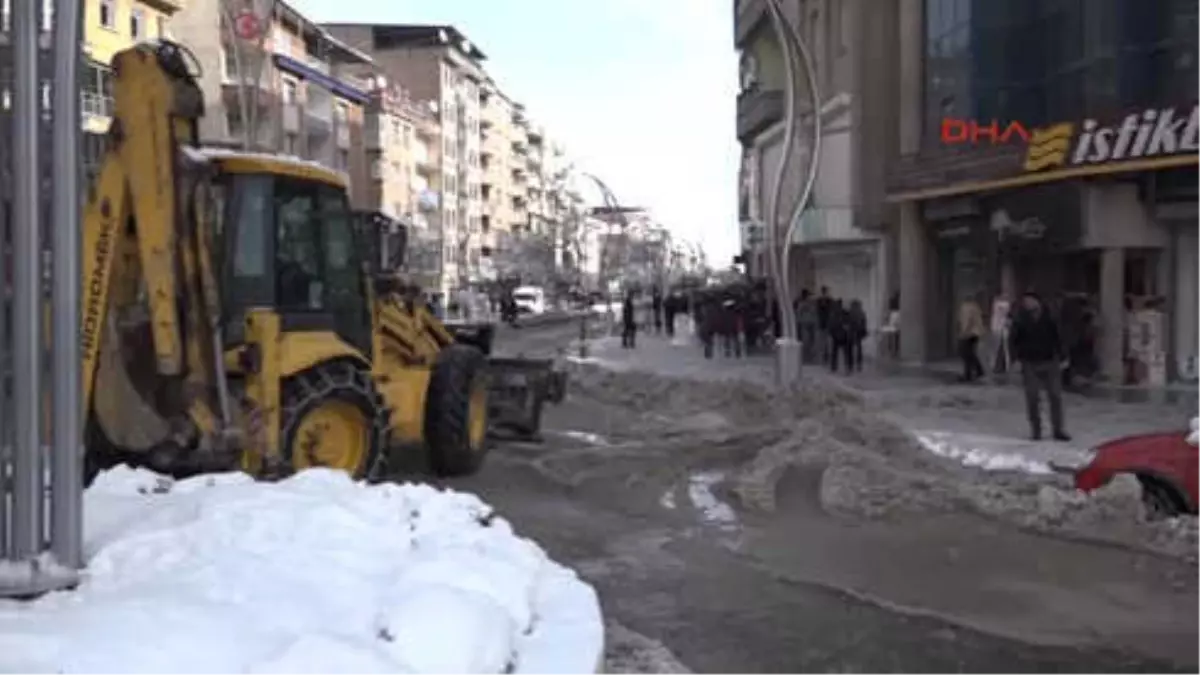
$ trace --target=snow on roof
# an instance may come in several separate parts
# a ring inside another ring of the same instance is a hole
[[[250,151],[214,146],[195,148],[185,146],[184,151],[193,159],[200,161],[212,161],[219,162],[225,159],[250,159],[291,165],[325,173],[336,178],[345,185],[349,185],[349,177],[347,173],[330,167],[315,161],[289,155]]]

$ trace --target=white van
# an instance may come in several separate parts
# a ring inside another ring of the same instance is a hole
[[[544,291],[541,287],[533,286],[523,286],[516,288],[513,292],[513,300],[519,313],[535,315],[543,314],[546,310],[545,303],[545,295]]]

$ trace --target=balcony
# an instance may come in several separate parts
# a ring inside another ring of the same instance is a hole
[[[735,49],[741,49],[745,47],[752,35],[769,20],[768,12],[765,0],[734,0],[734,27]]]
[[[737,100],[737,136],[742,145],[747,145],[755,137],[774,124],[784,120],[784,92],[779,90],[761,90],[753,89],[741,92]]]

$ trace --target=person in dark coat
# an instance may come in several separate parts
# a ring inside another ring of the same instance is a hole
[[[832,341],[830,333],[830,317],[834,307],[834,300],[830,297],[828,287],[822,286],[820,290],[820,294],[815,303],[817,319],[817,354],[822,363],[830,363],[832,348]]]
[[[664,300],[661,289],[657,285],[652,288],[652,297],[651,304],[652,308],[653,322],[656,334],[661,334],[663,329],[663,322]]]
[[[676,293],[672,292],[667,295],[663,301],[663,314],[666,333],[668,338],[673,338],[675,333],[675,320],[676,316],[679,311],[679,299]]]
[[[637,329],[636,316],[634,304],[633,293],[628,291],[625,296],[622,306],[622,348],[632,349],[636,347],[636,335]]]
[[[1032,438],[1038,441],[1042,435],[1042,426],[1040,413],[1040,391],[1045,390],[1048,399],[1053,438],[1060,441],[1070,441],[1070,436],[1065,432],[1061,387],[1061,375],[1060,368],[1063,352],[1058,326],[1038,295],[1028,291],[1022,298],[1021,307],[1013,321],[1010,336],[1011,351],[1014,357],[1021,365],[1027,415]]]
[[[701,341],[705,358],[710,360],[713,356],[714,342],[719,330],[719,318],[718,306],[711,296],[702,296],[695,299],[693,303],[693,316]]]
[[[830,356],[828,362],[831,372],[837,372],[840,358],[844,361],[847,373],[851,371],[850,354],[850,345],[852,333],[849,314],[841,299],[831,300],[830,309],[827,317],[826,330],[830,344]]]
[[[861,302],[855,298],[851,303],[848,313],[848,365],[850,371],[861,372],[863,365],[863,343],[868,333],[867,318]]]

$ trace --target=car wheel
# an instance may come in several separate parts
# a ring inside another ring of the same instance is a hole
[[[1154,480],[1141,479],[1142,491],[1142,502],[1146,512],[1146,517],[1150,520],[1159,520],[1178,516],[1180,511],[1177,501],[1169,488]]]

